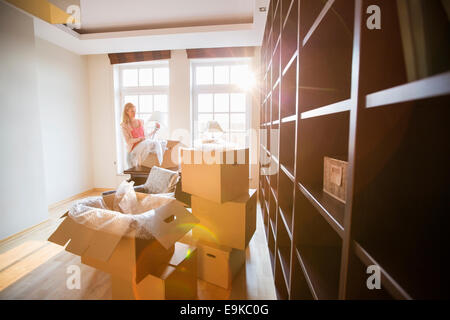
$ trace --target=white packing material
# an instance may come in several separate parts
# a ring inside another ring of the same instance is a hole
[[[166,149],[167,145],[167,140],[156,140],[148,138],[141,142],[131,151],[130,156],[130,165],[133,167],[138,166],[147,158],[150,153],[155,153],[158,159],[159,165],[161,165],[163,160],[164,153]]]
[[[124,208],[130,212],[126,213],[119,211],[111,210],[106,205],[102,197],[89,197],[75,202],[73,206],[69,209],[69,216],[76,222],[94,230],[98,230],[122,236],[123,236],[134,230],[136,238],[149,239],[153,239],[153,219],[155,215],[155,209],[166,205],[175,200],[171,194],[164,194],[160,195],[150,194],[140,200],[137,199],[134,189],[132,187],[132,183],[121,184],[121,193],[117,196],[122,198],[118,203],[120,208]]]

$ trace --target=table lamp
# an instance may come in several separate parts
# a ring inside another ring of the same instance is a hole
[[[214,133],[221,132],[219,133],[223,133],[224,131],[216,120],[209,120],[206,125],[206,128],[204,132],[212,135],[212,141],[215,141]]]

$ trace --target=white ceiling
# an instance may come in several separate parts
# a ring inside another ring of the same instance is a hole
[[[253,16],[254,0],[125,0],[80,0],[81,14],[81,22],[82,26],[81,33],[86,33],[163,28],[197,26],[230,24],[243,23],[253,23]]]
[[[201,48],[249,46],[260,46],[262,41],[267,12],[260,12],[259,7],[268,7],[269,0],[115,0],[80,0],[81,12],[81,26],[84,33],[75,32],[62,25],[52,25],[38,18],[34,19],[35,35],[79,54],[97,54],[123,52]]]

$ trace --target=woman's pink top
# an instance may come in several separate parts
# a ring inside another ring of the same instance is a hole
[[[128,150],[128,152],[131,152],[138,143],[139,138],[145,137],[145,135],[143,125],[143,121],[139,119],[139,126],[135,128],[134,128],[129,125],[122,124],[122,131],[127,144]]]

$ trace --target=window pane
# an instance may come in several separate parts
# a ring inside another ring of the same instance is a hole
[[[198,114],[198,132],[202,133],[205,131],[206,127],[207,121],[212,120],[213,120],[213,114],[211,113],[204,113],[202,114]]]
[[[215,66],[214,69],[214,83],[217,84],[228,84],[229,82],[229,66]]]
[[[228,112],[229,110],[229,94],[225,93],[227,94],[214,94],[214,112]]]
[[[229,116],[231,116],[230,123],[231,121],[231,130],[246,130],[246,118],[245,113],[233,113]]]
[[[208,66],[204,67],[196,67],[196,84],[198,85],[211,84],[213,83],[213,70],[211,66]]]
[[[138,96],[136,95],[127,95],[125,96],[124,97],[124,105],[130,102],[134,104],[136,108],[136,112],[138,111],[138,107],[139,105],[138,100]]]
[[[211,94],[199,94],[198,97],[198,112],[213,112],[213,95]]]
[[[168,86],[169,84],[169,69],[167,68],[155,68],[153,69],[154,75],[154,85],[161,86]]]
[[[248,78],[248,66],[246,65],[234,65],[232,66],[231,67],[231,83],[236,84],[242,83],[244,81]]]
[[[138,82],[138,76],[137,69],[126,69],[122,71],[123,82],[123,86],[126,87],[136,86],[138,85],[137,80]]]
[[[151,68],[147,68],[149,69],[139,69],[139,86],[152,86],[153,81],[152,80],[153,73]]]
[[[228,131],[229,129],[229,114],[214,114],[214,119],[217,120],[219,124],[224,131]]]
[[[246,95],[242,93],[232,93],[231,96],[231,101],[230,108],[232,112],[245,112],[246,110]]]
[[[139,112],[153,112],[153,96],[151,95],[140,95],[139,98]]]
[[[154,109],[155,111],[168,112],[168,106],[167,99],[167,95],[155,95],[154,98]]]
[[[247,146],[246,139],[246,133],[244,132],[240,133],[230,133],[230,142],[235,144],[238,146],[242,147],[246,147]]]

